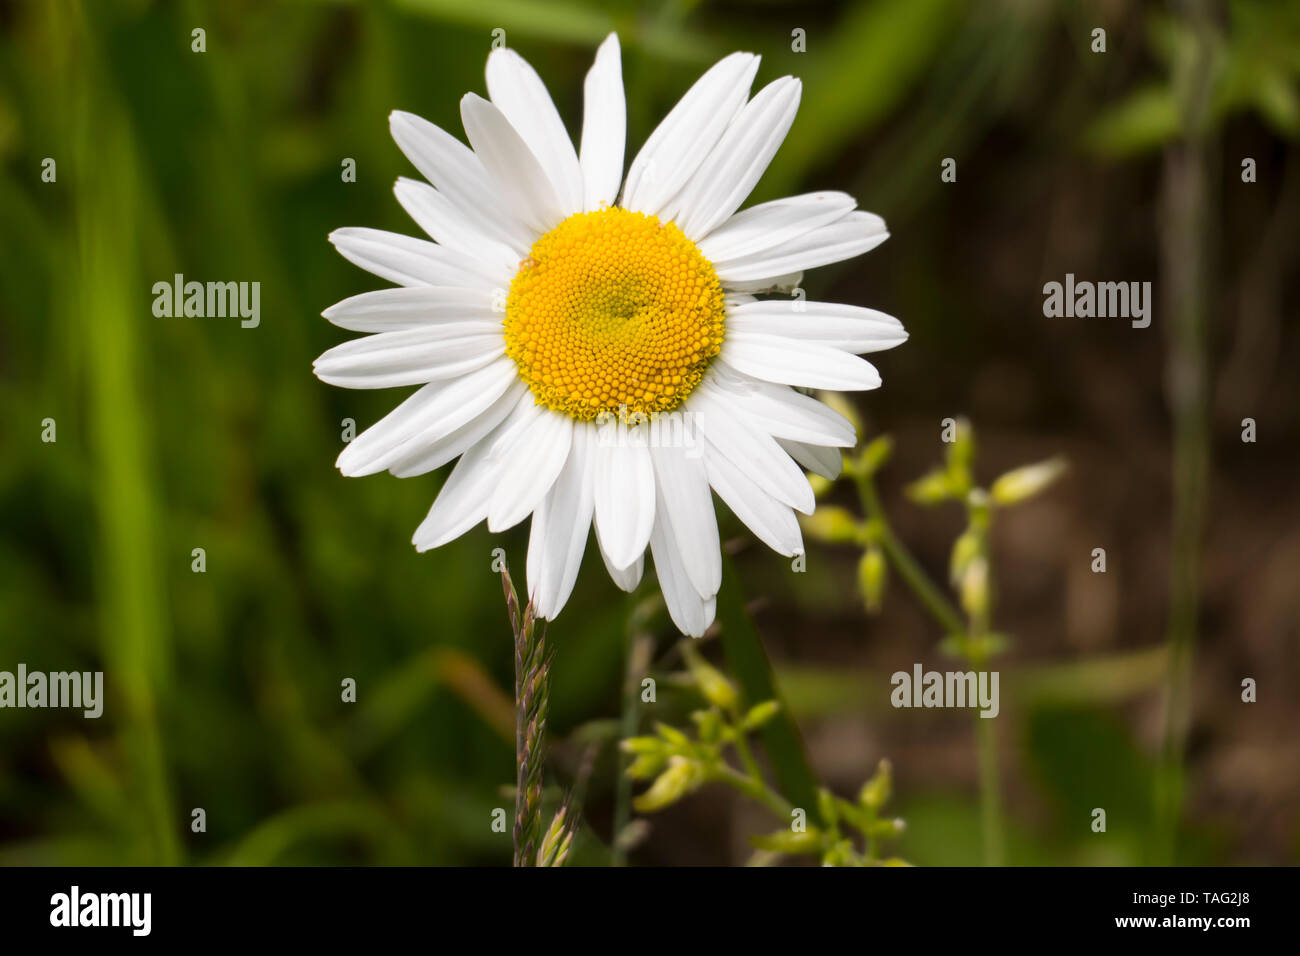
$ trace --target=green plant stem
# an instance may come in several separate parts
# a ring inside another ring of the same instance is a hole
[[[1004,860],[998,756],[996,735],[993,721],[983,718],[977,713],[975,717],[979,770],[981,812],[984,858],[985,866],[1002,866]]]
[[[641,679],[648,669],[653,646],[653,639],[641,631],[633,610],[629,616],[625,641],[626,655],[619,740],[625,740],[636,735],[638,723],[638,695]],[[614,818],[611,845],[611,866],[625,866],[627,852],[620,839],[630,821],[632,780],[625,772],[632,759],[619,748],[615,757],[617,772]]]
[[[711,779],[728,784],[755,801],[764,805],[777,816],[788,822],[795,808],[783,797],[774,791],[758,776],[743,774],[727,764],[721,764],[710,772]]]
[[[99,640],[114,696],[123,706],[115,725],[125,759],[127,791],[135,822],[132,862],[166,866],[182,863],[184,848],[176,836],[176,804],[169,772],[160,699],[171,678],[171,643],[163,582],[175,554],[163,559],[158,552],[159,497],[150,454],[152,426],[148,376],[141,371],[151,360],[133,286],[139,271],[141,185],[133,127],[113,93],[98,44],[103,35],[96,12],[74,4],[51,18],[53,53],[69,68],[52,74],[60,112],[72,117],[72,203],[75,245],[68,285],[79,293],[65,299],[84,335],[84,347],[101,359],[87,365],[84,426],[90,444],[93,500],[99,516],[92,563],[97,573]]]
[[[871,476],[859,474],[854,478],[865,514],[876,523],[878,530],[878,543],[900,576],[948,635],[961,633],[966,630],[958,611],[933,582],[892,529],[882,507]]]
[[[985,718],[977,711],[974,715],[980,799],[982,842],[985,866],[1002,866],[1005,860],[1001,812],[1001,794],[996,730],[993,721],[997,718]],[[988,670],[990,663],[989,655],[984,649],[991,626],[991,596],[969,616],[967,662],[976,673]],[[986,585],[991,595],[993,589],[993,578],[986,540],[981,556],[990,569]],[[974,525],[975,515],[968,504],[968,522]]]
[[[513,862],[516,867],[536,865],[536,856],[544,834],[542,815],[542,794],[545,763],[545,732],[549,709],[550,659],[545,640],[545,624],[534,617],[531,603],[521,611],[508,571],[502,570],[503,589],[514,638],[515,658],[516,734],[516,797],[513,836]]]
[[[1210,468],[1207,337],[1210,318],[1207,304],[1213,300],[1210,236],[1213,221],[1215,172],[1211,168],[1215,154],[1208,131],[1216,28],[1208,4],[1194,0],[1183,5],[1197,44],[1182,76],[1175,75],[1175,87],[1181,90],[1182,138],[1166,149],[1161,187],[1159,231],[1162,287],[1166,288],[1167,393],[1174,426],[1172,544],[1167,642],[1169,653],[1162,748],[1155,777],[1154,864],[1173,865],[1176,861],[1177,837],[1185,795],[1185,750],[1190,718],[1190,694],[1199,605],[1200,563]]]
[[[743,731],[738,726],[735,743],[736,750],[747,773],[750,777],[761,782],[763,781],[763,777],[746,739]]]
[[[1005,858],[1001,809],[1001,795],[997,738],[993,719],[983,718],[977,710],[975,714],[977,753],[984,860],[985,866],[1002,866]],[[986,655],[972,654],[968,658],[970,664],[976,672],[987,669],[990,662]],[[972,633],[972,639],[983,636]]]
[[[903,580],[947,634],[968,633],[973,641],[988,632],[987,621],[972,621],[968,627],[955,607],[929,577],[894,532],[885,514],[870,474],[855,474],[854,479],[865,515],[876,524],[879,545]],[[986,866],[1000,866],[1004,858],[1001,815],[1001,800],[996,736],[992,725],[976,714],[976,736],[984,858]],[[968,658],[970,664],[977,670],[987,667],[987,660]]]

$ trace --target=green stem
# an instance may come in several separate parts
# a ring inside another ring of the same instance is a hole
[[[544,832],[542,818],[542,794],[545,765],[545,732],[549,708],[550,660],[545,641],[545,621],[539,622],[534,616],[531,602],[521,612],[508,570],[502,569],[502,584],[514,638],[515,660],[516,736],[516,799],[513,838],[513,865],[517,867],[534,866]]]
[[[983,851],[985,866],[1003,866],[1004,852],[998,750],[994,718],[985,718],[977,711],[974,716],[977,754]],[[991,662],[986,643],[992,626],[993,578],[991,558],[988,552],[988,540],[991,533],[991,513],[974,504],[974,496],[967,496],[968,527],[973,530],[979,527],[981,538],[980,557],[988,571],[985,583],[986,595],[969,607],[967,662],[976,673],[988,670]]]
[[[984,858],[985,866],[1002,866],[1004,861],[998,756],[996,735],[993,721],[982,717],[977,713],[975,717],[979,769],[980,795]]]
[[[1194,56],[1182,78],[1182,137],[1166,149],[1161,190],[1159,234],[1163,286],[1166,290],[1167,393],[1174,424],[1172,545],[1167,643],[1169,649],[1163,739],[1155,780],[1154,862],[1162,866],[1176,863],[1177,836],[1185,797],[1185,754],[1190,715],[1190,693],[1199,608],[1200,563],[1210,468],[1207,341],[1210,318],[1207,306],[1213,299],[1210,235],[1213,226],[1215,173],[1211,167],[1215,153],[1207,128],[1212,95],[1213,53],[1217,40],[1212,14],[1205,2],[1190,2],[1185,10],[1196,40]]]
[[[764,779],[746,739],[743,731],[737,725],[737,733],[735,743],[735,747],[748,776],[762,783]]]
[[[641,632],[634,608],[629,616],[625,641],[626,654],[620,732],[620,741],[635,736],[638,724],[638,695],[641,679],[648,668],[653,644],[652,637]],[[617,778],[611,852],[611,866],[625,866],[627,853],[621,838],[630,820],[632,780],[625,772],[632,758],[619,748],[616,753]]]
[[[998,750],[994,718],[984,718],[976,711],[975,718],[983,850],[985,866],[1002,866],[1005,860],[1003,830],[1001,816],[1001,795]],[[968,658],[970,664],[977,673],[988,668],[989,662],[986,656],[977,654]]]
[[[729,765],[721,764],[710,772],[711,779],[728,784],[753,800],[762,804],[788,823],[795,808],[780,795],[771,789],[760,777],[744,775]]]
[[[967,626],[956,608],[933,582],[894,532],[886,516],[870,474],[856,474],[854,478],[866,516],[875,522],[878,530],[878,543],[900,576],[947,634],[968,633],[973,641],[989,631],[987,620],[973,621]],[[1001,801],[997,744],[993,725],[976,714],[976,736],[984,858],[986,866],[1000,866],[1004,860],[1001,814]],[[975,670],[987,669],[988,660],[967,658]]]
[[[83,347],[98,359],[87,366],[84,425],[90,443],[93,498],[99,517],[94,544],[100,645],[113,686],[109,694],[123,705],[116,726],[125,760],[127,791],[137,824],[130,862],[167,866],[182,863],[184,849],[176,834],[176,802],[169,775],[160,700],[171,678],[171,644],[165,583],[178,559],[173,551],[164,560],[159,553],[159,496],[151,452],[154,421],[149,376],[143,373],[150,361],[149,336],[138,309],[139,246],[143,230],[138,221],[143,203],[134,127],[107,80],[106,53],[98,45],[106,29],[95,10],[74,5],[51,16],[52,55],[69,69],[55,72],[56,113],[68,116],[75,249],[67,285],[76,292],[62,298],[73,312],[72,323],[84,332]]]
[[[854,477],[865,514],[877,524],[879,531],[878,543],[900,576],[948,635],[966,631],[961,616],[957,610],[930,578],[894,532],[887,519],[870,475],[859,474]]]

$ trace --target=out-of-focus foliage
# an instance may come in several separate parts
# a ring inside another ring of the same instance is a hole
[[[1226,32],[1213,38],[1209,121],[1217,124],[1238,111],[1253,111],[1279,135],[1293,140],[1300,131],[1300,4],[1265,0],[1233,0],[1226,6]],[[1197,44],[1193,25],[1169,13],[1155,13],[1149,23],[1149,44],[1165,75],[1129,93],[1095,117],[1085,136],[1090,147],[1105,155],[1123,156],[1157,148],[1179,134],[1182,128],[1179,87],[1193,81]]]

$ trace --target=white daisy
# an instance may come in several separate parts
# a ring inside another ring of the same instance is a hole
[[[684,633],[699,636],[713,620],[722,559],[711,488],[764,543],[787,557],[803,550],[795,512],[812,513],[815,500],[803,468],[834,478],[856,435],[849,421],[797,388],[859,390],[879,387],[880,375],[856,354],[893,347],[907,338],[897,319],[866,308],[788,298],[760,299],[754,293],[794,290],[804,270],[860,255],[888,238],[885,223],[840,192],[808,193],[739,210],[788,132],[800,100],[800,81],[784,76],[749,97],[760,58],[747,52],[728,55],[700,78],[654,131],[623,176],[626,117],[618,39],[612,34],[601,46],[586,80],[582,136],[577,152],[541,79],[519,55],[505,48],[491,52],[486,70],[489,99],[466,94],[460,110],[470,146],[417,116],[395,111],[389,124],[396,143],[429,183],[399,178],[396,198],[432,241],[364,228],[338,229],[329,237],[345,258],[400,287],[350,297],[323,313],[333,324],[368,335],[328,350],[314,365],[322,381],[349,388],[422,387],[346,447],[336,463],[344,475],[421,475],[459,458],[413,540],[419,551],[441,546],[485,520],[494,533],[532,517],[527,563],[528,588],[540,616],[553,619],[571,594],[592,524],[609,575],[625,591],[638,585],[648,545],[671,618]]]

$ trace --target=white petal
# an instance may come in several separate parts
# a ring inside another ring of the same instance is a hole
[[[404,444],[417,439],[423,445],[436,441],[454,431],[484,412],[519,379],[514,360],[504,357],[481,369],[457,380],[431,383],[417,391],[381,420],[351,441],[339,455],[336,465],[345,476],[372,474],[385,469],[390,461],[407,453]]]
[[[611,578],[620,589],[629,593],[635,590],[642,578],[644,569],[644,554],[638,556],[636,560],[626,568],[620,569],[615,567],[603,548],[600,548],[602,559]],[[597,525],[597,539],[599,544],[599,530]]]
[[[336,229],[328,235],[330,240],[345,258],[369,272],[403,286],[449,286],[493,290],[509,284],[511,276],[461,253],[425,240],[380,230],[358,227]]]
[[[731,260],[778,246],[814,229],[842,219],[857,206],[853,197],[841,192],[814,192],[780,199],[756,205],[735,214],[697,242],[700,252],[712,262]]]
[[[590,211],[615,202],[621,182],[626,138],[626,104],[622,77],[620,48],[617,34],[611,33],[598,49],[593,66],[587,75],[584,87],[584,114],[580,153],[580,162],[584,183],[584,209]]]
[[[412,434],[419,427],[418,423],[427,416],[441,394],[451,383],[437,382],[428,384],[417,390],[384,417],[350,441],[336,459],[336,466],[344,476],[355,477],[377,473],[385,467],[380,462]]]
[[[855,353],[873,352],[895,347],[907,339],[907,335],[898,319],[878,311],[850,305],[794,300],[790,301],[764,300],[735,305],[727,310],[727,332],[750,333],[777,336],[786,336]]]
[[[883,219],[871,213],[856,211],[839,220],[812,230],[764,251],[714,263],[718,275],[725,288],[734,288],[736,284],[773,278],[858,256],[881,244],[889,236]]]
[[[315,374],[323,381],[336,386],[351,388],[385,388],[419,384],[460,377],[487,365],[505,353],[505,341],[497,323],[468,321],[446,323],[408,330],[378,333],[346,342],[323,353],[314,363]]]
[[[537,159],[552,185],[560,203],[566,213],[581,211],[583,202],[583,177],[573,145],[553,101],[535,70],[515,50],[499,47],[490,53],[485,71],[490,100],[496,105]]]
[[[864,359],[828,346],[804,343],[791,338],[730,331],[724,340],[719,359],[736,370],[765,380],[803,387],[845,391],[875,389],[881,384],[880,376],[874,367]]]
[[[488,528],[494,533],[506,530],[526,518],[552,486],[570,453],[574,422],[564,415],[535,404],[531,394],[526,394],[503,429],[503,437],[494,442],[493,458],[501,463],[500,476],[489,503]]]
[[[516,382],[483,412],[447,434],[426,439],[418,435],[407,441],[391,455],[385,457],[383,464],[395,477],[404,478],[425,474],[438,468],[457,457],[488,436],[511,412],[527,387],[523,382]]]
[[[330,322],[342,328],[362,332],[379,332],[407,330],[451,320],[474,320],[501,323],[504,317],[492,308],[492,296],[484,290],[449,287],[415,286],[384,289],[358,294],[331,306],[322,313]]]
[[[526,568],[529,591],[539,616],[552,621],[571,595],[583,556],[592,519],[592,471],[589,451],[592,431],[591,427],[579,425],[573,429],[573,444],[567,461],[549,494],[544,497],[533,514]]]
[[[691,87],[650,136],[632,163],[624,187],[621,205],[626,208],[656,215],[696,171],[723,134],[728,124],[745,103],[760,59],[750,53],[733,53],[723,59],[708,71]]]
[[[711,446],[728,458],[734,466],[744,470],[769,494],[784,504],[810,515],[814,509],[815,499],[811,486],[803,472],[771,435],[751,426],[749,417],[736,403],[727,401],[726,393],[720,393],[707,382],[701,382],[692,395],[690,405],[700,429]]]
[[[843,468],[843,454],[838,448],[807,444],[786,439],[778,439],[780,445],[797,461],[809,471],[831,480],[837,479]]]
[[[446,480],[426,517],[413,535],[413,542],[417,550],[421,552],[435,548],[461,535],[486,517],[488,500],[492,490],[494,466],[489,457],[489,442],[481,442],[463,455]]]
[[[594,497],[597,532],[611,562],[616,567],[625,568],[643,553],[648,543],[654,519],[655,477],[647,442],[648,425],[622,426],[612,423],[599,426],[593,446],[595,485]]]
[[[692,583],[672,528],[666,517],[662,495],[657,502],[657,516],[650,543],[660,587],[671,618],[680,631],[692,637],[701,637],[712,622],[716,611],[716,596],[702,597]]]
[[[420,117],[410,113],[395,111],[390,116],[390,131],[398,146],[422,175],[453,202],[459,210],[487,236],[506,242],[518,254],[526,254],[534,239],[521,221],[507,210],[500,200],[500,195],[480,161],[471,149],[447,132]]]
[[[721,552],[716,520],[707,478],[699,450],[660,446],[650,448],[659,493],[656,500],[656,526],[666,521],[670,525],[673,539],[680,548],[682,565],[700,598],[709,598],[716,594],[721,584]]]
[[[763,88],[734,118],[721,139],[697,171],[667,207],[665,211],[690,239],[705,236],[731,216],[750,194],[783,141],[797,112],[801,87],[799,81],[791,77],[783,77]]]
[[[396,198],[413,220],[433,239],[444,246],[459,250],[484,263],[490,274],[506,276],[512,275],[519,266],[520,256],[506,243],[484,235],[471,218],[467,216],[444,195],[428,184],[402,177],[398,179],[394,187]]]
[[[461,113],[467,135],[476,153],[512,212],[538,235],[546,233],[565,217],[565,209],[543,167],[497,106],[471,93],[461,99]]]
[[[803,551],[800,527],[792,509],[788,506],[777,501],[715,447],[707,445],[704,456],[706,470],[711,486],[736,516],[761,540],[779,554],[790,557]]]
[[[849,448],[857,443],[853,424],[837,412],[815,399],[784,385],[763,381],[719,367],[714,370],[713,381],[716,386],[732,395],[752,417],[762,422],[766,431],[779,439],[788,439],[805,443]]]

